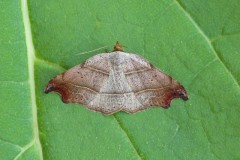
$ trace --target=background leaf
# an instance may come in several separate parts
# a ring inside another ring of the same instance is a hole
[[[199,1],[181,0],[141,1],[137,0],[129,1],[99,1],[87,0],[53,1],[24,0],[20,1],[6,1],[0,2],[0,30],[1,34],[0,39],[0,82],[0,159],[134,159],[240,159],[240,122],[239,118],[240,114],[240,74],[239,70],[240,48],[240,2],[236,0],[229,1],[223,0]],[[183,84],[189,93],[190,99],[186,102],[175,99],[169,109],[154,108],[132,115],[120,112],[108,117],[88,110],[86,108],[76,104],[64,104],[57,94],[44,95],[43,91],[46,84],[54,76],[82,62],[95,54],[111,50],[117,40],[123,44],[126,52],[136,53],[146,58],[154,65],[172,76]],[[86,54],[77,53],[90,52]]]

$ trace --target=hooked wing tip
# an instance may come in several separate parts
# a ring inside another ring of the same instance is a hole
[[[46,94],[54,90],[55,86],[54,88],[54,84],[53,86],[50,82],[45,88],[44,93],[46,93]]]
[[[172,100],[176,98],[180,98],[185,101],[187,101],[189,98],[187,93],[184,87],[180,85],[179,85],[177,89],[171,91],[165,94],[163,99],[164,99],[162,106],[162,107],[166,109],[170,107],[170,104]]]
[[[183,90],[179,93],[179,97],[185,101],[187,101],[189,98],[187,93],[185,89]]]

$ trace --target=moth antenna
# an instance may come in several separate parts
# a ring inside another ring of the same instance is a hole
[[[78,53],[75,55],[81,55],[89,53],[103,49],[108,47],[108,45],[101,47],[96,49],[84,52]]]

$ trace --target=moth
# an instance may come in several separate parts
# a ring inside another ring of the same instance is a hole
[[[188,95],[184,87],[180,83],[151,64],[147,60],[136,54],[128,53],[124,52],[121,45],[117,42],[112,52],[98,54],[88,59],[84,62],[58,75],[49,81],[45,89],[45,93],[56,92],[60,94],[63,102],[66,103],[78,103],[86,106],[88,109],[109,115],[119,111],[123,111],[129,113],[134,113],[155,106],[160,106],[167,109],[174,98],[180,98],[184,100],[188,100]]]

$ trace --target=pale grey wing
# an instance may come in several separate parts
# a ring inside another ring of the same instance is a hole
[[[174,80],[169,76],[153,66],[146,61],[142,58],[136,55],[133,56],[136,57],[132,59],[133,63],[132,64],[132,70],[127,70],[129,71],[125,72],[125,76],[128,82],[131,87],[134,94],[136,98],[142,105],[135,108],[123,108],[123,112],[124,111],[131,113],[145,109],[146,109],[152,106],[161,106],[167,108],[170,104],[171,100],[174,98],[178,98],[178,97],[182,98],[180,94],[185,93],[186,93],[185,89],[183,88],[181,84]],[[143,67],[143,64],[145,64],[145,67]]]
[[[121,61],[123,61],[123,58],[119,52],[111,52],[108,58],[111,66],[111,70],[109,74],[109,77],[105,84],[102,86],[99,93],[96,97],[88,106],[92,108],[97,108],[97,110],[102,112],[105,114],[111,114],[120,110],[124,106],[129,104],[132,103],[131,98],[133,94],[130,87],[127,82],[122,70]]]
[[[103,60],[102,55],[100,56],[96,55],[85,62],[70,69],[50,80],[45,90],[46,94],[47,93],[52,91],[57,92],[61,95],[63,102],[68,103],[77,103],[87,105],[93,100],[94,100],[99,93],[101,88],[107,81],[109,76],[109,73],[110,69],[106,67],[108,67],[108,62]],[[96,66],[95,64],[99,63],[99,61],[101,61],[100,65]],[[105,66],[105,67],[101,67],[101,66]]]

